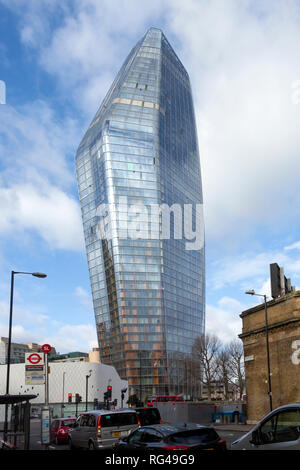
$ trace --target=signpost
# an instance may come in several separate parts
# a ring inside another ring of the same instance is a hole
[[[40,385],[45,383],[45,360],[44,353],[37,353],[25,353],[25,385]]]
[[[49,404],[49,387],[48,372],[49,374],[48,365],[48,355],[51,350],[51,346],[48,344],[44,344],[41,348],[45,357],[45,382],[44,380],[45,386],[45,405],[42,410],[41,431],[41,441],[45,446],[46,450],[50,444],[50,420],[51,420]]]

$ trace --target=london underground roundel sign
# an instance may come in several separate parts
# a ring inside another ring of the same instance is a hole
[[[33,365],[37,365],[43,362],[43,358],[40,354],[36,353],[32,353],[27,357],[27,361],[31,364]]]

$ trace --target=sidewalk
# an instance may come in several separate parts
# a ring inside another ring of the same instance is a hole
[[[245,434],[255,427],[253,426],[255,425],[240,424],[228,423],[230,424],[214,423],[213,425],[216,430],[231,431],[244,432]]]

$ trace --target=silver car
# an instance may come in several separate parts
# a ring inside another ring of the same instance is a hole
[[[70,449],[80,448],[84,448],[92,450],[103,449],[110,449],[121,438],[127,437],[131,432],[140,426],[139,418],[136,412],[131,410],[111,411],[101,410],[103,411],[93,411],[82,413],[76,421],[69,435],[69,445]]]
[[[279,407],[271,412],[265,417],[249,432],[231,444],[231,450],[300,450],[300,402]]]

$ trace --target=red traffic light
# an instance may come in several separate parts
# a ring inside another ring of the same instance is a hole
[[[112,390],[112,386],[107,386],[107,390]]]

